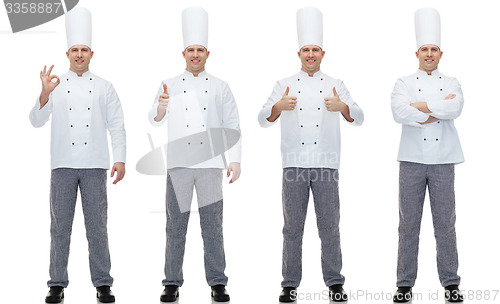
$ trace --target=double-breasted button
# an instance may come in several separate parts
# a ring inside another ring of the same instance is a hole
[[[73,108],[69,108],[70,112],[72,109]]]
[[[91,81],[94,79],[90,78]]]
[[[89,89],[89,93],[92,93],[91,89],[90,91]]]
[[[207,81],[210,79],[206,78],[206,82]]]
[[[183,91],[183,93],[186,93],[186,91]]]
[[[299,108],[299,110],[302,110],[302,108]]]
[[[301,129],[303,126],[304,125],[301,125]]]
[[[67,91],[67,93],[70,93],[70,91]]]
[[[321,89],[320,92],[321,93],[322,93]]]
[[[302,92],[298,91],[299,94]]]
[[[86,126],[87,127],[89,127],[88,123]]]
[[[208,93],[208,91],[205,91],[205,93]]]
[[[420,77],[416,77],[417,81],[419,78]]]
[[[68,81],[69,81],[69,78],[65,79]]]
[[[88,110],[92,109],[90,108],[89,106]]]
[[[425,141],[426,141],[426,138],[422,139]]]
[[[319,125],[316,125],[316,127],[319,127]]]
[[[73,127],[73,125],[70,125],[70,127]]]
[[[304,142],[302,142],[302,145],[304,145]]]
[[[319,106],[317,109],[320,110]]]
[[[421,89],[418,90],[421,91]]]
[[[185,78],[181,79],[184,81],[185,81]]]
[[[440,91],[443,91],[443,89],[440,89]]]
[[[206,111],[206,107],[202,108]]]
[[[438,141],[438,139],[435,140]]]
[[[314,142],[314,144],[317,144],[317,142]]]

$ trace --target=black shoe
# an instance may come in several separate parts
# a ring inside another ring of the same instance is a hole
[[[459,285],[450,285],[445,287],[445,300],[451,303],[459,303],[463,302],[463,295],[462,295],[458,286]]]
[[[398,287],[398,288],[393,298],[394,303],[405,303],[409,302],[412,298],[412,288],[410,287]]]
[[[110,288],[110,286],[100,286],[96,288],[97,293],[97,297],[100,303],[114,303],[115,301],[115,297],[112,292]]]
[[[166,285],[163,292],[162,293],[160,299],[161,302],[175,302],[179,296],[178,286],[174,285]]]
[[[297,289],[294,287],[284,287],[279,297],[279,302],[286,303],[290,303],[295,301],[297,297]]]
[[[215,286],[211,286],[212,291],[211,294],[212,299],[216,302],[228,302],[230,299],[230,297],[226,290],[224,285],[213,285]]]
[[[329,287],[329,289],[330,299],[334,302],[344,302],[348,301],[348,297],[344,290],[343,289],[343,285],[341,284],[336,284]]]
[[[51,286],[45,300],[46,303],[61,303],[64,298],[64,288],[60,286]]]

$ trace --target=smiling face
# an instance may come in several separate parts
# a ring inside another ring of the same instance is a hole
[[[300,59],[302,64],[302,70],[307,73],[311,76],[315,73],[320,70],[320,65],[325,53],[319,46],[313,45],[309,45],[302,47],[298,53]]]
[[[90,50],[90,48],[84,45],[75,45],[70,48],[66,53],[67,56],[70,62],[70,70],[74,72],[79,76],[88,71],[91,58],[93,57],[93,51]]]
[[[186,61],[186,70],[190,72],[195,76],[204,71],[206,61],[209,56],[210,52],[206,50],[206,48],[200,45],[191,45],[186,48],[182,53]]]
[[[429,45],[424,45],[420,47],[418,51],[416,52],[416,56],[419,61],[419,69],[425,71],[429,74],[433,71],[437,69],[440,60],[443,54],[437,46],[428,44]]]

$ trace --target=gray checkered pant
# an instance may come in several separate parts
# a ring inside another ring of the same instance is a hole
[[[223,227],[222,170],[213,168],[174,168],[167,171],[166,208],[167,221],[166,226],[166,244],[164,273],[166,278],[162,281],[163,285],[173,285],[182,286],[184,281],[182,268],[184,258],[187,229],[190,215],[190,208],[194,187],[197,194],[201,229],[204,246],[204,258],[205,274],[208,285],[212,286],[220,284],[227,285],[228,278],[224,273],[226,265],[223,238]]]
[[[106,186],[107,178],[105,169],[82,169],[58,168],[51,171],[51,184],[50,203],[51,219],[50,274],[50,279],[47,286],[58,286],[67,287],[69,282],[67,269],[70,245],[70,240],[77,196],[78,188],[80,188],[81,198],[88,244],[90,269],[92,282],[95,287],[106,285],[111,287],[113,280],[109,273],[111,266],[108,243],[107,226],[107,197]]]
[[[338,170],[326,168],[303,168],[291,167],[283,169],[283,183],[282,194],[284,220],[283,235],[283,249],[282,272],[283,278],[282,287],[299,287],[302,275],[302,240],[303,236],[310,190],[312,191],[319,235],[321,242],[321,262],[324,281],[327,287],[336,284],[343,284],[345,279],[340,273],[342,266],[342,259],[340,243],[339,223],[340,219],[338,183]]]
[[[446,286],[460,283],[460,278],[457,274],[458,266],[458,258],[455,229],[455,221],[454,164],[447,164],[429,165],[407,162],[400,162],[399,191],[399,243],[397,273],[397,287],[413,287],[417,276],[419,236],[425,195],[427,186],[429,193],[437,250],[437,262],[439,278],[442,286]]]

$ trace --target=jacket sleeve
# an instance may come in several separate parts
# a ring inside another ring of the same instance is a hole
[[[239,121],[239,116],[236,102],[232,93],[228,85],[224,83],[224,87],[222,91],[222,127],[226,130],[228,129],[233,131],[225,132],[228,142],[236,141],[236,144],[228,150],[229,162],[234,162],[241,163],[241,147],[242,143],[240,126]]]
[[[278,119],[277,118],[274,122],[270,122],[266,119],[271,116],[273,106],[280,100],[285,92],[286,88],[287,87],[283,88],[283,87],[279,81],[275,84],[272,94],[268,99],[268,100],[263,106],[258,116],[258,120],[261,127],[269,127],[277,123]]]
[[[52,112],[52,94],[50,94],[48,102],[46,103],[44,107],[40,109],[40,102],[39,97],[38,97],[34,106],[30,112],[29,116],[31,124],[35,127],[38,128],[43,126],[49,119]]]
[[[339,87],[335,89],[339,91],[336,92],[338,93],[340,98],[349,108],[349,113],[351,117],[354,121],[352,122],[348,122],[344,117],[344,120],[352,125],[357,126],[363,125],[362,124],[364,120],[364,114],[362,110],[352,98],[347,88],[342,81],[339,81],[340,83]]]
[[[421,123],[425,122],[429,117],[429,115],[420,111],[414,107],[410,106],[411,102],[411,98],[409,94],[409,90],[408,88],[402,79],[398,79],[395,85],[391,98],[391,105],[393,116],[395,121],[401,124],[417,127],[422,127]]]
[[[462,91],[460,84],[457,79],[453,78],[452,77],[450,89],[447,94],[454,94],[457,96],[453,99],[449,99],[435,100],[427,101],[427,105],[429,109],[432,113],[431,115],[439,119],[454,119],[459,117],[463,108],[464,103],[464,99]]]
[[[169,107],[167,107],[167,110],[165,115],[161,121],[155,121],[154,118],[158,115],[157,111],[159,103],[159,98],[160,96],[163,92],[163,86],[164,82],[162,82],[159,88],[152,106],[149,112],[148,116],[150,123],[154,126],[160,126],[164,124],[167,118],[169,111]]]
[[[116,92],[112,84],[109,84],[109,87],[107,89],[107,109],[106,114],[107,128],[111,138],[111,142],[113,158],[113,163],[120,162],[126,163],[126,134],[124,124],[124,117],[122,107],[120,101]]]

